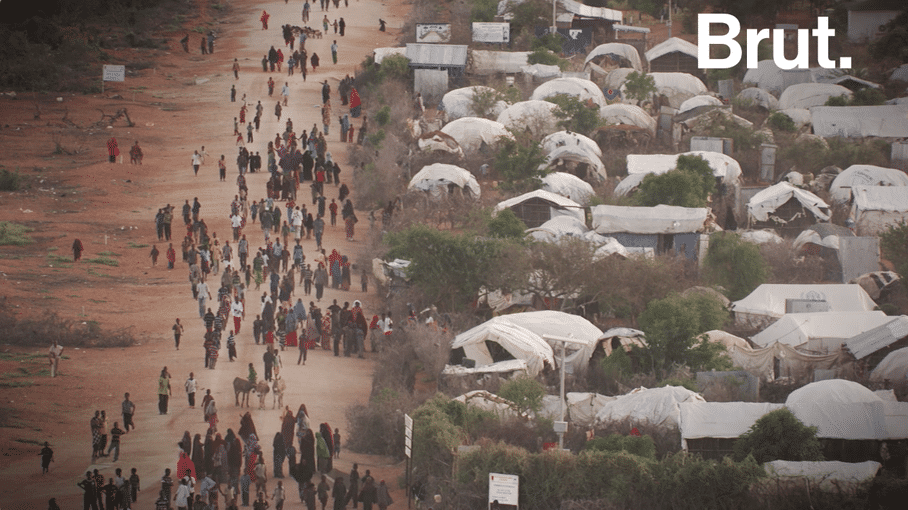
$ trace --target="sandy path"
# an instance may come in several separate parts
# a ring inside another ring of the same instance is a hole
[[[100,287],[86,293],[106,301],[104,320],[115,320],[118,307],[144,309],[144,319],[157,331],[146,345],[120,350],[66,350],[71,359],[62,363],[63,376],[47,384],[58,384],[61,395],[84,403],[84,412],[59,415],[59,424],[47,424],[44,430],[61,429],[53,442],[57,456],[50,475],[41,476],[37,458],[0,468],[0,478],[22,482],[16,490],[7,483],[0,490],[0,504],[7,508],[44,508],[49,497],[55,497],[64,509],[81,506],[80,490],[74,486],[86,470],[98,468],[108,478],[116,467],[137,469],[144,483],[136,509],[152,508],[164,467],[175,468],[176,444],[184,430],[204,434],[201,409],[189,410],[182,384],[192,370],[202,387],[212,389],[221,415],[220,431],[238,427],[239,410],[233,406],[232,378],[245,376],[247,363],[254,362],[261,377],[264,347],[253,344],[251,327],[260,294],[251,288],[247,296],[247,319],[237,340],[239,359],[230,364],[223,348],[216,370],[203,369],[201,340],[204,329],[178,256],[177,270],[146,267],[147,282],[136,284],[120,303],[117,289]],[[126,207],[118,207],[124,223],[142,225],[143,235],[132,237],[138,242],[155,243],[154,233],[146,228],[155,208],[169,202],[179,207],[184,199],[198,196],[203,206],[201,215],[222,241],[230,238],[229,203],[236,192],[236,147],[231,125],[243,93],[253,105],[260,99],[265,107],[261,128],[250,148],[264,155],[268,139],[281,132],[289,115],[297,132],[320,122],[320,82],[327,78],[332,87],[333,118],[329,150],[342,167],[342,180],[350,184],[345,148],[339,141],[336,117],[342,112],[335,85],[377,46],[393,44],[393,36],[376,30],[379,15],[397,27],[403,21],[376,1],[352,0],[349,7],[328,11],[329,20],[342,15],[347,23],[347,36],[338,39],[340,64],[332,65],[329,47],[335,35],[307,42],[307,51],[319,53],[323,65],[304,82],[299,74],[261,73],[260,58],[271,45],[282,48],[281,23],[300,24],[301,3],[239,1],[233,2],[211,58],[189,55],[185,59],[192,75],[211,80],[201,85],[154,91],[187,108],[173,113],[172,121],[154,128],[116,129],[124,153],[132,137],[142,138],[149,164],[140,169],[123,165],[112,170],[142,182]],[[305,402],[313,423],[328,422],[346,437],[344,412],[349,405],[369,399],[373,361],[333,356],[329,351],[313,351],[306,366],[296,366],[297,350],[290,349],[282,354],[288,388],[283,402],[294,411]],[[93,409],[107,409],[112,423],[121,419],[118,411],[123,391],[129,391],[137,405],[136,430],[124,436],[120,461],[114,466],[108,459],[91,466],[88,422]],[[388,460],[343,452],[334,467],[346,472],[355,461],[395,488],[400,466]],[[281,423],[269,394],[266,410],[252,410],[270,472],[271,442]],[[157,412],[156,378],[164,364],[173,376],[170,413],[162,417]],[[343,302],[364,299],[367,317],[374,313],[369,295],[359,292],[359,279],[354,272],[353,292],[328,290],[320,305],[324,309],[334,299]],[[267,97],[266,80],[272,74],[277,84],[291,83],[290,104],[279,123],[272,112],[281,89],[279,84],[273,99]],[[335,247],[355,260],[357,243],[346,242],[341,225],[326,228],[324,244],[329,253]],[[180,352],[175,350],[168,331],[174,317],[181,317],[186,327]],[[247,176],[250,199],[263,197],[267,172]],[[189,166],[192,151],[204,144],[210,156],[196,177]],[[289,508],[301,508],[294,480],[285,477]],[[229,182],[218,184],[216,158],[226,155]],[[252,248],[263,240],[257,223],[246,231]],[[268,31],[262,31],[258,18],[263,8],[272,15]],[[234,56],[241,62],[240,80],[234,80],[230,69]],[[315,250],[315,239],[302,242],[308,260]],[[316,26],[323,15],[315,6],[309,26]],[[237,104],[228,101],[231,84],[237,84]],[[401,491],[395,492],[396,507],[406,503]],[[336,197],[336,187],[327,185],[326,197]],[[302,184],[299,197],[309,197],[308,184]],[[369,223],[363,220],[356,227],[359,236]],[[24,391],[9,394],[11,398],[28,398]],[[154,287],[143,302],[143,293],[149,283]],[[174,238],[181,236],[176,220]]]

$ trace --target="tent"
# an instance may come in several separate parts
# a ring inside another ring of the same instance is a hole
[[[527,235],[538,241],[556,243],[564,237],[571,237],[581,239],[588,230],[584,222],[576,217],[572,216],[556,216],[537,227],[527,229]]]
[[[440,130],[444,133],[453,137],[467,154],[479,152],[484,146],[495,147],[501,137],[514,138],[504,126],[498,122],[476,117],[463,117],[447,124]]]
[[[615,255],[625,258],[629,258],[631,256],[632,252],[625,247],[615,238],[602,236],[590,230],[585,236],[588,241],[600,244],[594,253],[594,260],[596,261]],[[595,236],[600,240],[604,240],[601,243],[597,240],[591,240],[591,236]]]
[[[877,300],[884,292],[892,289],[898,282],[901,279],[897,273],[890,271],[876,271],[868,273],[862,275],[849,281],[848,283],[857,284],[861,286],[868,294],[872,299]]]
[[[606,169],[599,156],[594,152],[588,151],[586,147],[581,145],[563,145],[555,148],[546,155],[546,162],[542,164],[540,168],[547,169],[551,168],[557,171],[567,171],[586,181],[598,184],[607,179]]]
[[[822,199],[810,192],[796,187],[786,182],[781,182],[757,193],[748,201],[747,208],[749,218],[754,221],[766,222],[772,220],[780,224],[785,225],[802,214],[800,210],[794,211],[793,215],[785,214],[786,217],[779,217],[782,207],[793,200],[800,204],[801,208],[811,213],[816,220],[829,221],[829,207]]]
[[[882,466],[878,461],[869,461],[854,463],[838,461],[795,461],[775,460],[764,464],[763,466],[769,478],[761,483],[772,486],[775,491],[784,486],[799,492],[808,484],[816,490],[839,494],[844,493],[854,493],[863,485],[871,483],[878,473]]]
[[[633,46],[622,43],[613,42],[600,45],[593,49],[584,60],[584,66],[592,61],[597,62],[602,68],[615,67],[630,68],[639,72],[643,72],[643,66],[638,52]],[[610,66],[603,65],[603,60],[614,64]]]
[[[866,330],[847,339],[844,343],[845,349],[853,355],[855,359],[861,360],[881,350],[889,347],[908,336],[908,316],[900,316],[896,317],[887,317],[888,320],[882,324],[872,329]]]
[[[908,105],[878,105],[876,106],[861,106],[835,107],[817,106],[810,109],[814,133],[825,138],[833,137],[856,138],[876,137],[887,138],[908,138]]]
[[[676,386],[668,386],[652,389],[638,388],[609,402],[605,403],[596,416],[595,423],[600,424],[628,419],[634,422],[645,422],[656,426],[679,427],[681,418],[680,411],[680,404],[687,402],[705,402],[702,396],[685,388]]]
[[[770,243],[779,244],[783,242],[783,238],[774,231],[770,229],[764,229],[762,230],[746,230],[737,232],[741,237],[743,239],[752,243],[761,245]]]
[[[873,439],[878,440],[890,438],[883,401],[869,389],[856,382],[840,379],[831,379],[808,384],[792,392],[788,397],[785,404],[799,420],[808,425],[817,427],[817,437],[856,440]]]
[[[429,191],[433,196],[441,196],[449,192],[452,186],[465,190],[472,197],[479,198],[481,194],[480,186],[473,175],[465,169],[453,165],[438,163],[423,167],[412,179],[408,186],[409,190]]]
[[[492,75],[500,73],[515,74],[521,72],[521,68],[527,65],[527,59],[530,52],[518,52],[488,51],[472,49],[470,52],[470,74],[481,75]]]
[[[442,371],[442,375],[459,376],[476,375],[483,376],[488,374],[511,375],[535,375],[535,373],[531,373],[526,360],[522,359],[509,359],[480,366],[472,367],[467,367],[460,365],[446,365]]]
[[[572,174],[561,172],[553,172],[542,178],[542,189],[554,193],[564,196],[582,205],[587,203],[595,194],[591,185],[587,182]]]
[[[697,95],[682,102],[678,109],[678,114],[683,113],[700,107],[721,106],[723,105],[722,101],[715,97],[708,95]]]
[[[841,203],[847,202],[852,198],[851,190],[858,186],[908,186],[908,175],[903,171],[896,169],[863,164],[850,165],[832,181],[829,191],[833,201]]]
[[[797,236],[792,245],[793,251],[798,252],[804,250],[822,255],[822,249],[825,248],[838,251],[840,247],[840,238],[845,237],[854,237],[855,235],[851,230],[843,226],[827,223],[819,223],[806,228]]]
[[[895,187],[889,186],[857,186],[851,190],[854,196],[853,213],[857,234],[863,236],[877,236],[889,227],[908,220],[908,187],[904,186]]]
[[[375,64],[380,65],[384,58],[394,55],[406,56],[406,47],[385,47],[381,48],[377,48],[373,50],[373,57]]]
[[[603,93],[596,84],[589,80],[572,77],[564,77],[555,79],[545,82],[536,88],[530,98],[530,100],[542,100],[556,95],[563,94],[574,96],[582,102],[589,100],[601,107],[606,106],[606,101]]]
[[[643,234],[676,234],[702,231],[709,210],[705,208],[688,208],[675,206],[661,205],[653,207],[638,207],[599,205],[592,208],[592,217],[593,229],[600,234],[622,233]]]
[[[752,102],[754,106],[759,106],[767,110],[774,110],[778,109],[778,101],[775,96],[774,96],[767,91],[756,87],[751,87],[743,90],[737,96],[739,100],[750,101]]]
[[[605,404],[616,399],[616,397],[586,392],[569,392],[565,395],[567,403],[567,408],[571,422],[583,426],[591,426],[594,422],[597,414]]]
[[[601,149],[596,142],[588,137],[581,134],[567,131],[559,131],[548,135],[542,139],[541,144],[544,152],[548,153],[561,146],[578,146],[600,158],[602,157],[602,153]]]
[[[509,106],[498,115],[497,122],[512,132],[517,133],[529,132],[533,137],[539,138],[559,130],[557,124],[559,120],[555,112],[559,110],[557,105],[548,101],[536,100],[518,102]]]
[[[677,168],[677,160],[679,156],[697,156],[705,160],[712,170],[715,177],[722,179],[726,185],[733,186],[737,184],[742,173],[741,165],[733,158],[724,154],[710,151],[690,151],[679,154],[663,155],[659,154],[627,155],[627,170],[629,175],[653,173],[661,174]]]
[[[870,381],[880,382],[886,380],[894,382],[908,380],[908,347],[895,350],[891,352],[875,367],[870,376]]]
[[[619,69],[614,69],[608,72],[603,84],[605,89],[611,88],[612,89],[620,89],[630,74],[634,72],[634,69],[628,68],[617,68]]]
[[[451,154],[460,159],[464,157],[463,151],[454,138],[440,131],[431,131],[420,136],[417,142],[418,146],[422,151],[431,152],[439,151]]]
[[[828,353],[837,351],[845,340],[864,332],[890,322],[892,318],[880,311],[838,312],[796,313],[786,314],[777,321],[759,333],[751,337],[753,344],[759,347],[766,347],[776,342],[782,343],[803,350],[820,353]]]
[[[605,106],[600,109],[600,117],[610,125],[617,124],[622,124],[631,125],[647,129],[650,133],[655,133],[656,127],[656,120],[648,114],[641,108],[635,105],[615,103]]]
[[[456,397],[452,400],[493,413],[499,417],[505,419],[517,417],[516,405],[512,402],[499,396],[483,390],[474,390]]]
[[[755,422],[768,413],[783,408],[783,404],[766,403],[693,401],[679,404],[682,449],[689,450],[690,445],[687,441],[706,438],[735,439],[748,432]]]
[[[563,196],[543,190],[536,190],[499,202],[493,210],[493,215],[505,209],[512,209],[517,217],[521,219],[528,228],[537,227],[555,217],[564,215],[573,217],[579,221],[584,221],[585,217],[583,209],[579,204]]]
[[[484,86],[473,86],[455,89],[448,92],[443,96],[441,103],[443,105],[440,109],[444,110],[449,121],[453,121],[465,117],[476,117],[477,113],[474,109],[474,100],[476,93],[484,93],[497,94],[496,90],[492,88]],[[497,117],[500,113],[506,109],[508,105],[503,101],[497,101],[490,110],[490,114]]]
[[[648,74],[653,78],[657,90],[656,94],[661,95],[666,97],[671,107],[678,108],[686,100],[694,96],[706,94],[708,90],[702,81],[697,77],[687,73],[669,72],[657,72]],[[625,84],[623,82],[620,86],[622,97],[627,97],[627,92]]]
[[[732,303],[731,309],[738,324],[762,324],[764,327],[785,315],[787,303],[791,300],[800,300],[814,302],[825,302],[830,312],[869,311],[875,310],[876,305],[867,293],[859,285],[851,284],[762,284],[746,297]]]
[[[698,49],[696,45],[685,40],[676,37],[672,37],[652,47],[652,48],[645,53],[646,60],[651,63],[655,60],[672,53],[679,53],[698,59]]]
[[[783,91],[783,78],[782,71],[775,63],[773,59],[759,61],[756,69],[748,69],[743,79],[743,84],[752,84],[756,87],[767,91],[778,97]]]
[[[603,351],[606,357],[611,355],[614,350],[620,348],[624,348],[627,352],[635,345],[642,348],[646,346],[645,332],[631,328],[621,327],[616,327],[608,330],[601,334],[598,340],[599,344],[603,347]]]
[[[791,119],[797,129],[811,124],[812,120],[810,110],[803,108],[788,108],[778,110],[778,112],[785,115]]]
[[[853,96],[853,93],[845,87],[839,85],[818,83],[800,83],[788,87],[782,93],[779,99],[779,108],[784,110],[790,108],[803,108],[807,109],[817,106],[823,106],[830,97],[845,96],[849,99]]]
[[[557,65],[533,64],[532,65],[528,65],[520,67],[520,72],[539,80],[553,78],[558,78],[562,76],[562,71]]]

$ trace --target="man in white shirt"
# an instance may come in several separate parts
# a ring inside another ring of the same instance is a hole
[[[211,295],[207,285],[203,280],[197,284],[196,288],[198,293],[198,298],[199,312],[200,318],[205,316],[207,299],[211,299]]]
[[[63,348],[55,338],[52,345],[50,346],[48,355],[49,357],[50,371],[51,377],[56,377],[58,370],[58,364],[63,352]]]
[[[238,243],[240,236],[240,230],[243,224],[243,220],[241,216],[237,213],[231,217],[231,224],[233,232],[234,241]]]
[[[231,314],[233,318],[234,322],[234,332],[238,335],[240,331],[241,320],[243,316],[244,310],[243,303],[239,299],[239,297],[235,297],[234,301],[231,305]]]
[[[295,240],[301,240],[301,235],[303,220],[302,212],[300,210],[297,206],[293,212],[292,219],[292,225],[295,231]]]
[[[194,373],[191,372],[188,379],[185,383],[185,387],[187,394],[190,408],[195,409],[195,395],[196,391],[201,388],[197,385],[197,381],[194,377]]]

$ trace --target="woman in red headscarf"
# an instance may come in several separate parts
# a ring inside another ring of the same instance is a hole
[[[350,113],[351,117],[356,118],[360,117],[361,111],[361,100],[358,92],[355,87],[351,86],[349,104],[350,102]]]

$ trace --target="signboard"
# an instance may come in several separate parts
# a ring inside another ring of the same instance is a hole
[[[451,37],[451,24],[445,23],[436,23],[432,24],[420,23],[416,23],[416,43],[445,43],[450,41]]]
[[[474,22],[472,25],[472,40],[475,42],[498,43],[509,43],[510,23],[504,22]]]
[[[518,509],[519,489],[519,476],[515,475],[494,473],[489,473],[489,508],[512,509]]]
[[[405,426],[405,453],[406,457],[411,458],[412,448],[412,442],[413,420],[410,416],[405,414],[404,416]]]
[[[103,81],[125,82],[125,65],[103,65]]]

